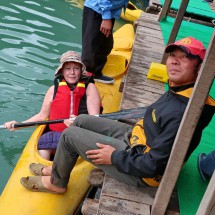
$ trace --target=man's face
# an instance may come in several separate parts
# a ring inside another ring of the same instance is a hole
[[[195,82],[195,81],[197,77],[200,66],[199,63],[199,59],[196,58],[192,59],[188,58],[186,54],[179,48],[175,48],[172,52],[171,51],[167,59],[166,63],[168,76],[169,76],[169,80],[170,86],[177,86],[189,84]]]

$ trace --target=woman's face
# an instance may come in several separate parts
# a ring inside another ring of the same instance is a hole
[[[68,62],[64,63],[62,70],[62,74],[65,80],[68,84],[75,84],[79,81],[82,71],[82,67],[79,63],[73,62]]]

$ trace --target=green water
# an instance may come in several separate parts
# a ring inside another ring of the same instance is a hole
[[[83,1],[79,0],[63,1],[65,0],[35,0],[31,1],[11,0],[1,0],[0,9],[0,80],[0,126],[6,121],[14,120],[22,121],[39,112],[45,93],[52,84],[54,76],[54,70],[57,68],[60,55],[68,50],[74,50],[80,53],[82,48],[81,41],[81,29]],[[18,159],[34,128],[26,128],[21,130],[10,132],[4,129],[0,129],[0,193],[2,192],[15,166]],[[114,30],[122,26],[125,22],[121,20],[117,20],[115,24]],[[142,6],[142,1],[138,0],[134,2],[140,7]]]
[[[0,82],[0,124],[12,120],[21,121],[37,113],[40,109],[43,99],[44,94],[52,82],[54,75],[54,71],[58,64],[58,59],[61,54],[67,50],[72,49],[81,52],[81,28],[82,10],[67,2],[56,0],[25,1],[11,0],[10,1],[2,0],[0,5],[0,42],[0,73],[1,77]],[[0,176],[0,190],[2,191],[23,149],[34,128],[28,128],[12,132],[5,130],[0,130],[0,163],[1,167]]]

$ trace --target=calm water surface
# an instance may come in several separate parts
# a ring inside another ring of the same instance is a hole
[[[35,114],[39,111],[43,100],[44,94],[48,88],[52,83],[54,71],[58,64],[58,58],[64,52],[70,49],[81,52],[81,29],[82,9],[74,6],[75,4],[58,0],[23,1],[13,0],[8,1],[3,0],[0,5],[0,73],[1,77],[0,82],[0,124],[11,120],[22,121]],[[0,176],[0,191],[2,191],[23,149],[34,128],[27,128],[18,131],[12,132],[5,130],[0,130],[0,163],[1,167]]]
[[[46,90],[53,84],[54,72],[58,65],[60,55],[68,50],[74,50],[80,53],[82,48],[81,43],[81,28],[83,1],[79,0],[64,1],[62,0],[39,0],[35,1],[7,0],[1,0],[0,9],[0,77],[0,125],[7,121],[13,120],[22,121],[39,112]],[[19,157],[34,128],[26,128],[18,131],[10,132],[4,129],[0,129],[0,193],[2,192],[11,173]],[[115,24],[115,30],[124,24],[125,22],[121,20],[117,20]],[[143,5],[141,0],[137,4],[139,8]]]

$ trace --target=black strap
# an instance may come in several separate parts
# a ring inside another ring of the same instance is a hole
[[[60,80],[60,76],[57,76],[54,80],[54,88],[53,101],[55,97],[57,92]]]

